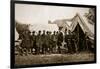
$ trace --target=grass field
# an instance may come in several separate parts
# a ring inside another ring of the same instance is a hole
[[[87,53],[83,52],[85,53],[70,54],[56,54],[42,55],[34,55],[22,56],[16,55],[15,58],[15,65],[27,65],[40,64],[44,64],[57,63],[64,63],[75,62],[88,61],[93,61],[94,59],[94,54],[92,53]]]

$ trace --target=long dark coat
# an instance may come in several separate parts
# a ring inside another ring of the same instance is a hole
[[[59,32],[57,38],[57,45],[59,46],[63,45],[61,44],[63,41],[63,33],[61,32]]]
[[[30,35],[28,34],[23,34],[22,45],[21,43],[22,48],[30,48],[31,46]]]
[[[38,34],[36,37],[36,45],[37,47],[41,47],[42,45],[42,39],[41,35]]]
[[[52,43],[53,47],[55,46],[56,48],[57,40],[57,35],[55,35],[53,34],[51,38],[52,39]]]
[[[31,35],[30,40],[31,38],[31,42],[32,48],[35,48],[36,46],[36,35]]]
[[[47,45],[46,46],[47,41],[47,37],[46,34],[42,34],[41,37],[42,47],[46,47]]]
[[[51,43],[51,37],[50,36],[52,35],[47,34],[46,37],[46,43],[47,47],[49,47]]]

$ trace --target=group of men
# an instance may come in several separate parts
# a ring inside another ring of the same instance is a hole
[[[31,35],[31,32],[27,31],[25,31],[22,35],[21,33],[21,37],[20,37],[22,41],[20,45],[20,47],[23,49],[20,50],[20,54],[21,54],[26,51],[26,53],[31,52],[33,54],[40,54],[53,53],[57,53],[57,48],[58,46],[58,51],[60,54],[60,48],[61,44],[63,41],[63,36],[62,32],[54,31],[52,35],[50,31],[47,31],[43,30],[43,33],[41,33],[42,31],[39,30],[37,35],[34,34],[37,32],[33,31]]]
[[[42,32],[41,34],[42,31],[39,30],[37,35],[35,34],[36,32],[34,31],[33,30],[32,35],[30,31],[24,31],[21,35],[21,37],[20,37],[22,41],[20,45],[21,48],[20,51],[21,56],[23,53],[27,53],[26,54],[30,52],[32,54],[45,54],[50,53],[48,54],[53,53],[60,53],[61,55],[62,51],[62,45],[65,49],[65,52],[63,53],[67,52],[65,53],[76,53],[77,52],[79,48],[77,44],[78,43],[76,38],[74,37],[77,36],[73,33],[70,32],[70,30],[68,35],[66,29],[64,34],[60,31],[55,31],[52,33],[53,32],[43,30],[43,34]],[[66,42],[65,43],[65,44],[62,43]]]

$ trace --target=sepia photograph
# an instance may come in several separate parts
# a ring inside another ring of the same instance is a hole
[[[35,66],[36,65],[61,64],[66,64],[82,62],[95,62],[96,60],[96,33],[95,29],[96,21],[96,16],[95,12],[96,8],[94,7],[86,7],[68,6],[60,6],[52,5],[38,4],[18,3],[14,3],[14,21],[15,25],[14,30],[14,47],[13,45],[14,51],[14,66],[26,66],[31,65]]]

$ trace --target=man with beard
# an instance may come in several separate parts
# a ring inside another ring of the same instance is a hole
[[[45,30],[43,30],[43,34],[41,35],[42,41],[42,54],[45,54],[47,49],[46,41],[46,37]]]
[[[40,54],[41,46],[42,46],[41,37],[41,31],[39,30],[37,35],[36,38],[36,54]]]
[[[45,32],[47,33],[46,38],[46,52],[50,53],[50,32],[49,31]]]
[[[66,44],[64,46],[67,51],[66,50],[66,54],[68,51],[68,36],[67,29],[65,29],[65,33],[64,40]]]
[[[61,31],[62,27],[60,28],[59,29],[59,30],[57,38],[58,39],[57,42],[58,49],[58,53],[61,53],[61,48],[63,40],[63,33]]]
[[[23,33],[23,38],[22,45],[25,51],[26,51],[25,55],[28,55],[29,52],[31,47],[30,38],[30,31],[26,30],[24,34]]]
[[[53,52],[53,48],[52,37],[51,33],[53,32],[49,31],[48,39],[49,43],[49,53],[51,54]]]
[[[33,55],[33,47],[35,50],[35,54],[36,52],[36,38],[35,31],[32,32],[31,40],[32,38],[32,44],[31,42],[32,45],[31,52]]]
[[[56,31],[54,31],[52,35],[52,39],[51,37],[52,41],[52,49],[53,51],[51,52],[56,53],[56,51],[57,39]]]

